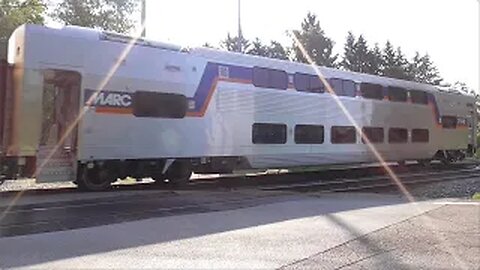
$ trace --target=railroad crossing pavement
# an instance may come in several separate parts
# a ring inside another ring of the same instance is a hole
[[[457,269],[477,269],[480,265],[480,207],[479,203],[447,204],[443,201],[426,201],[415,204],[405,203],[398,196],[365,194],[343,194],[299,195],[291,200],[233,210],[155,218],[118,224],[66,231],[12,237],[0,238],[0,268],[29,267],[49,269],[96,268],[222,268],[298,268],[333,269],[343,267],[351,269],[402,269],[406,268]]]

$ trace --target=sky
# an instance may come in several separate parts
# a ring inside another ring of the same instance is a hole
[[[241,22],[243,35],[249,39],[258,37],[265,42],[276,40],[289,47],[293,42],[286,36],[286,31],[300,28],[301,22],[309,11],[316,14],[326,34],[335,41],[335,53],[342,53],[348,31],[352,31],[357,36],[362,33],[370,44],[379,43],[382,47],[388,39],[396,46],[400,46],[406,55],[411,58],[417,50],[422,54],[429,53],[437,66],[443,78],[448,82],[460,81],[479,91],[479,10],[480,0],[314,0],[241,0]],[[146,38],[174,43],[186,47],[202,46],[205,42],[215,46],[230,33],[236,36],[238,21],[238,0],[147,0],[146,27]]]

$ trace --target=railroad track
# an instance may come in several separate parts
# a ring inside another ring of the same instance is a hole
[[[371,176],[384,176],[385,172],[383,168],[376,166],[368,167],[348,167],[315,171],[260,174],[248,175],[229,175],[212,178],[197,178],[184,187],[175,187],[168,184],[160,184],[149,182],[141,182],[133,184],[114,184],[109,192],[118,192],[144,190],[196,190],[227,189],[248,188],[266,185],[291,185],[292,190],[296,185],[321,186],[328,181],[345,179],[346,182],[349,179],[367,178]],[[399,175],[407,173],[421,173],[451,171],[477,166],[477,163],[459,163],[446,166],[439,164],[434,164],[430,167],[426,168],[417,164],[405,166],[400,166],[394,165],[390,167],[394,173]],[[38,188],[39,189],[31,188],[23,190],[13,190],[0,192],[0,197],[6,198],[16,196],[20,191],[25,196],[46,196],[71,193],[74,194],[83,192],[78,190],[73,186],[70,187]],[[354,184],[354,180],[350,183]],[[315,182],[322,182],[317,184]]]
[[[282,185],[271,185],[259,188],[262,190],[269,191],[283,191],[287,190],[304,191],[311,191],[336,192],[359,191],[385,188],[392,187],[397,187],[398,184],[389,176],[374,176],[355,179],[344,178],[327,181],[312,181],[301,183],[297,183]],[[442,171],[424,172],[400,174],[397,176],[401,183],[408,186],[420,184],[458,180],[480,176],[480,168],[475,168],[456,170]]]
[[[14,206],[12,208],[0,207],[0,237],[81,228],[163,216],[226,210],[269,203],[288,198],[289,191],[341,192],[350,191],[359,191],[394,187],[393,181],[377,168],[358,168],[351,170],[338,170],[318,172],[234,177],[225,177],[212,180],[201,180],[180,190],[169,190],[168,186],[151,192],[131,194],[122,191],[126,190],[151,189],[151,185],[136,185],[128,187],[118,187],[114,189],[115,196],[52,202]],[[449,167],[434,166],[425,171],[416,166],[404,167],[393,167],[394,171],[405,185],[464,179],[480,175],[480,170],[473,164]],[[253,189],[258,192],[249,193]],[[229,192],[224,191],[229,188]]]

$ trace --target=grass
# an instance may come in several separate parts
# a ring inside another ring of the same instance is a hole
[[[472,199],[476,200],[480,200],[480,192],[477,192],[473,195]]]

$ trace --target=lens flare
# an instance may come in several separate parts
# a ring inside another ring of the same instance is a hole
[[[75,129],[88,110],[90,105],[92,104],[96,97],[105,87],[111,79],[118,69],[122,63],[126,58],[132,49],[137,40],[140,39],[142,33],[145,27],[146,26],[142,25],[139,30],[126,45],[116,61],[112,66],[104,78],[99,84],[96,88],[96,90],[92,96],[85,102],[85,106],[80,110],[78,116],[74,120],[67,128],[64,133],[43,161],[37,168],[34,173],[35,177],[42,170],[64,143],[69,136]],[[2,220],[10,210],[14,206],[18,200],[25,192],[25,190],[21,190],[16,194],[12,200],[7,206],[5,210],[0,214],[0,220]]]
[[[295,32],[291,33],[287,32],[289,36],[291,36],[295,44],[300,50],[302,54],[325,86],[330,96],[335,102],[348,120],[355,128],[358,134],[360,134],[368,148],[379,162],[388,175],[410,203],[413,205],[418,215],[423,214],[416,201],[397,175],[393,171],[379,152],[362,130],[358,124],[345,106],[342,101],[335,93],[333,89],[320,70],[297,37]],[[446,245],[445,248],[448,253],[451,254],[458,264],[463,269],[467,269],[466,265],[460,259],[454,250],[440,234],[436,232],[432,224],[436,224],[431,220],[427,222],[428,217],[425,216],[425,225],[431,228],[431,231],[435,233],[437,238],[444,244]]]

